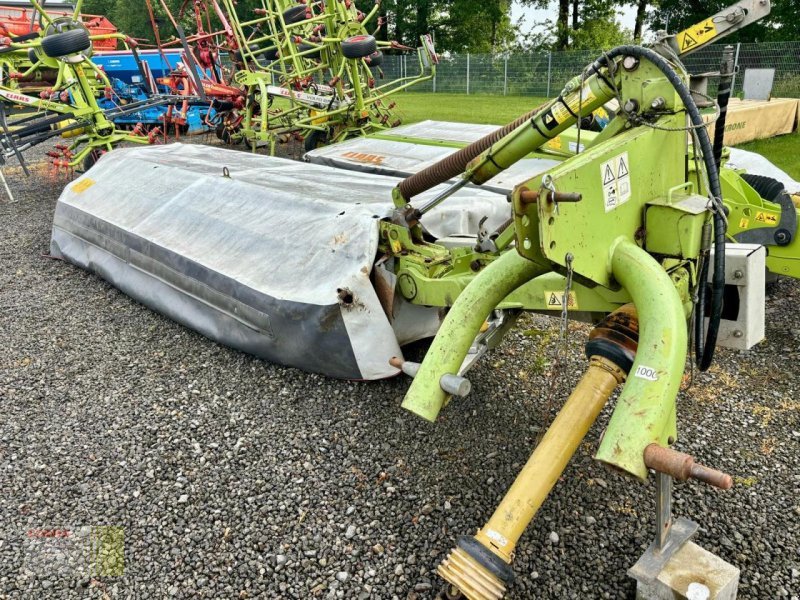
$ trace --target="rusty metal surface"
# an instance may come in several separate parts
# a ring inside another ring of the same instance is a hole
[[[733,483],[731,476],[717,470],[706,467],[695,462],[693,456],[656,444],[651,444],[645,449],[644,456],[645,464],[650,468],[662,473],[667,474],[680,481],[685,481],[693,479],[703,482],[723,490],[731,489]]]

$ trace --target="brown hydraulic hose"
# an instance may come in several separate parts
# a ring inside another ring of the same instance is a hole
[[[545,103],[503,127],[485,136],[421,171],[410,176],[400,182],[398,186],[401,195],[407,202],[417,195],[451,179],[464,172],[469,162],[479,155],[492,145],[531,119],[544,107]]]

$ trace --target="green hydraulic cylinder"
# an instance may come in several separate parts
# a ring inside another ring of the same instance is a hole
[[[581,76],[572,80],[559,97],[550,102],[533,117],[502,138],[470,162],[464,177],[474,184],[482,184],[523,158],[576,123],[578,119],[587,116],[616,96],[608,81],[608,76],[604,69],[599,73],[591,74],[581,83]]]

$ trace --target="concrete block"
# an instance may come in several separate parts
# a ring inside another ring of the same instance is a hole
[[[692,542],[687,542],[669,561],[655,580],[651,582],[637,581],[637,600],[735,600],[737,596],[740,570]]]

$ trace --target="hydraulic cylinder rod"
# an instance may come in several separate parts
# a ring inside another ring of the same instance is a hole
[[[515,250],[506,253],[481,271],[460,295],[447,315],[405,397],[402,407],[417,415],[433,422],[449,396],[441,387],[442,376],[458,373],[471,345],[489,314],[506,296],[531,279],[545,272],[546,268],[522,257]]]

